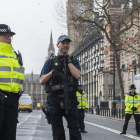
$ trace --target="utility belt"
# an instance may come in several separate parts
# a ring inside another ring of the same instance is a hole
[[[57,92],[62,91],[63,91],[64,87],[64,85],[60,84],[58,85],[54,85],[52,86],[46,85],[45,88],[46,93],[55,92],[59,91]],[[69,92],[73,90],[73,87],[70,87],[68,90]]]
[[[46,94],[47,92],[51,92],[59,90],[63,90],[64,88],[64,86],[62,85],[55,85],[51,86],[47,85],[45,87]]]
[[[19,94],[19,93],[5,92],[7,91],[0,90],[0,93],[6,95],[4,96],[10,97],[17,96],[18,98]]]
[[[54,98],[64,98],[64,94],[62,90],[61,92],[59,91],[57,92],[56,90],[55,92],[47,93],[47,97]]]

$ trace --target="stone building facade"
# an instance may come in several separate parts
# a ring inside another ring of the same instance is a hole
[[[47,98],[47,94],[46,96],[44,85],[41,85],[39,81],[40,81],[40,75],[38,74],[33,74],[33,71],[31,74],[27,74],[25,75],[25,79],[23,83],[23,86],[22,87],[25,94],[29,94],[31,97],[33,105],[33,109],[36,109],[37,107],[37,103],[40,103],[42,107],[45,103]]]
[[[140,74],[140,56],[139,58],[140,50],[140,37],[139,33],[140,29],[140,21],[138,20],[140,16],[140,15],[139,11],[138,11],[134,13],[135,17],[137,17],[133,19],[134,25],[128,30],[123,34],[121,36],[121,46],[122,50],[120,52],[120,65],[122,77],[124,88],[125,93],[127,93],[129,92],[129,88],[130,84],[134,83],[134,77],[136,74]],[[131,21],[130,16],[127,16],[126,21],[127,21],[129,25]],[[120,27],[123,28],[123,25]]]
[[[25,78],[23,83],[22,88],[25,94],[29,94],[31,97],[33,104],[33,109],[37,109],[38,107],[37,108],[37,103],[41,103],[40,104],[42,107],[45,103],[47,99],[47,94],[45,92],[45,86],[40,84],[40,74],[33,74],[33,72],[30,74],[25,74]],[[48,59],[50,57],[51,53],[55,54],[55,51],[53,43],[52,33],[51,31],[50,42],[48,49],[48,56],[45,58]]]
[[[103,80],[103,77],[100,75],[98,74],[104,71],[104,45],[103,36],[99,29],[91,27],[90,31],[93,30],[86,36],[85,37],[80,44],[79,48],[75,50],[72,54],[79,60],[81,67],[81,71],[82,75],[80,81],[82,83],[83,87],[83,89],[87,94],[88,101],[89,107],[90,108],[93,106],[101,105],[99,104],[101,103],[96,101],[99,100],[100,95],[104,97],[104,98],[100,99],[103,100],[105,99],[103,87],[100,87],[100,92],[98,87],[99,85],[99,80],[100,82],[100,86]]]

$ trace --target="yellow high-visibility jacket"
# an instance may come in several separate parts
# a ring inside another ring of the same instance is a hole
[[[24,77],[24,68],[20,66],[19,61],[18,63],[17,57],[14,51],[13,52],[13,48],[11,44],[8,44],[0,42],[0,90],[2,90],[8,92],[18,93],[21,88],[21,84],[23,83]]]
[[[136,114],[139,114],[140,98],[140,97],[138,93],[135,93],[134,97],[131,93],[127,93],[129,94],[126,94],[125,101],[125,107],[126,105],[125,113],[128,114],[134,114],[132,113]],[[135,107],[138,109],[136,111],[130,110],[133,108],[131,107]]]
[[[84,109],[88,108],[88,106],[86,94],[83,90],[81,94],[78,90],[76,93],[76,94],[78,102],[79,102],[78,109]]]

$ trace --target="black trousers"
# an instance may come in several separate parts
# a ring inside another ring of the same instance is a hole
[[[135,120],[136,126],[136,132],[139,133],[139,114],[129,114],[125,114],[125,122],[123,127],[123,131],[125,134],[128,126],[128,124],[130,119],[132,115],[133,115]]]
[[[84,112],[85,114],[84,109],[79,109],[79,128],[82,130],[86,129],[85,128],[84,120],[85,116]]]
[[[0,98],[0,140],[16,140],[16,131],[17,125],[18,109],[18,96],[13,96],[9,97],[8,95],[8,97],[3,100],[3,102]],[[12,92],[11,94],[13,94]]]
[[[80,130],[79,132],[78,121],[78,114],[77,105],[71,102],[71,109],[68,110],[68,113],[66,113],[66,110],[61,108],[60,101],[55,100],[51,99],[49,99],[48,103],[48,107],[49,113],[51,120],[52,130],[53,140],[66,140],[64,127],[63,125],[63,121],[62,117],[64,116],[67,121],[69,130],[70,138],[70,140],[82,140]]]

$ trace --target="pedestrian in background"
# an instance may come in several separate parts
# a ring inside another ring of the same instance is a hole
[[[84,125],[85,112],[89,111],[88,110],[88,106],[86,93],[82,90],[82,86],[79,82],[78,89],[78,91],[76,93],[77,99],[79,103],[78,107],[79,113],[79,126],[81,133],[87,133],[87,131],[85,131],[85,123]]]
[[[0,24],[0,140],[16,140],[16,131],[18,119],[18,106],[19,94],[21,87],[22,82],[23,84],[24,76],[24,69],[22,66],[21,56],[20,59],[14,51],[11,43],[13,35],[15,35],[15,33],[11,31],[10,27],[4,24]]]
[[[136,132],[138,136],[140,134],[139,129],[139,110],[140,102],[140,98],[139,94],[135,92],[136,88],[135,84],[131,84],[133,85],[130,85],[130,91],[127,95],[126,93],[125,102],[125,107],[126,105],[125,112],[125,122],[124,124],[122,133],[119,134],[126,134],[127,129],[129,121],[132,115],[133,115],[135,120],[136,126]]]

